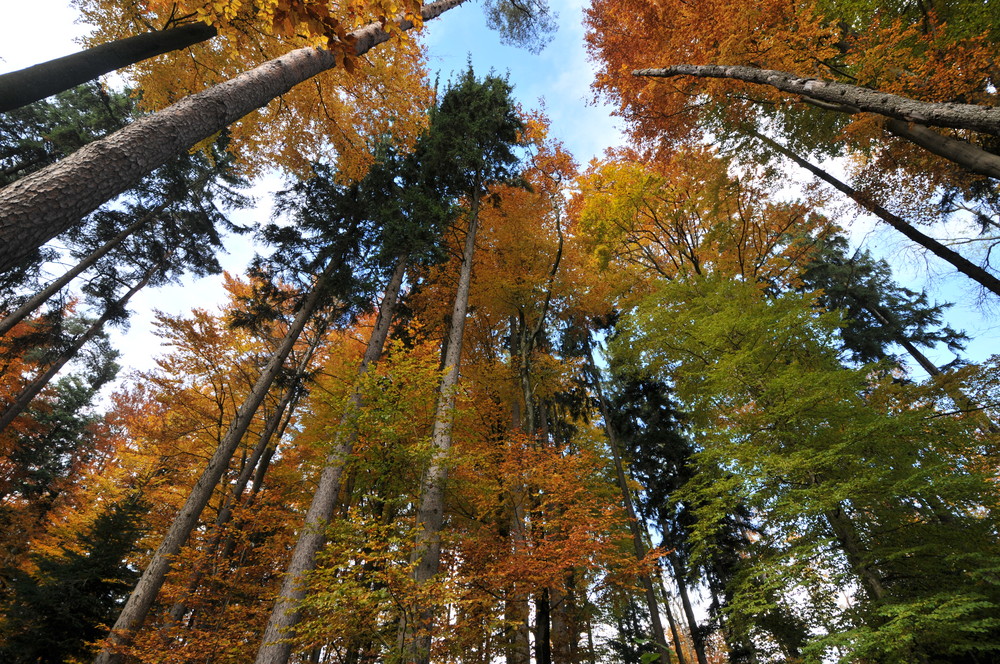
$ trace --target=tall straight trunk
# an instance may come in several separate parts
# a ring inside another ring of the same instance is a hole
[[[431,440],[433,452],[429,467],[421,483],[420,500],[417,515],[417,536],[411,562],[415,563],[414,578],[418,585],[427,582],[438,572],[441,548],[440,537],[444,514],[444,491],[448,473],[447,456],[451,446],[455,406],[465,323],[471,282],[473,257],[478,226],[479,196],[478,190],[472,197],[468,232],[466,236],[458,284],[451,317],[445,362],[446,368],[440,384]],[[418,607],[418,618],[404,656],[407,664],[428,664],[430,659],[431,629],[433,622],[432,607]]]
[[[674,579],[677,586],[683,609],[690,631],[697,659],[700,664],[707,664],[707,659],[703,634],[695,617],[687,588],[687,575],[683,563],[675,553],[671,553],[669,557]]]
[[[124,295],[113,304],[108,306],[103,314],[81,335],[43,372],[30,383],[7,408],[0,417],[0,432],[12,423],[14,419],[24,411],[35,397],[44,389],[55,376],[69,361],[75,357],[82,347],[102,331],[105,325],[114,315],[123,306],[140,290],[146,286],[160,266],[151,269]]]
[[[769,86],[779,90],[837,106],[852,107],[857,112],[869,112],[904,121],[927,125],[971,130],[1000,136],[1000,107],[944,102],[924,102],[859,86],[820,79],[800,77],[790,73],[747,66],[691,65],[675,65],[666,68],[634,70],[633,75],[670,78],[680,76],[729,79]]]
[[[136,631],[145,620],[171,566],[171,560],[179,551],[196,525],[216,486],[228,467],[232,457],[304,327],[320,302],[327,279],[334,266],[330,263],[317,279],[278,347],[238,411],[228,430],[191,491],[184,505],[172,522],[161,544],[151,559],[117,619],[101,651],[94,660],[95,664],[119,664],[123,659],[119,649],[130,644]]]
[[[91,143],[59,162],[19,180],[0,191],[0,272],[6,271],[47,241],[75,224],[85,215],[135,185],[151,171],[286,92],[294,86],[336,66],[338,57],[330,51],[302,47],[232,79],[185,98],[169,107],[139,120],[107,137]],[[360,56],[390,37],[378,21],[350,33],[356,55]],[[420,9],[423,20],[430,20],[466,0],[439,0]],[[397,24],[403,31],[412,28],[412,22],[400,19]]]
[[[550,599],[548,588],[542,587],[535,596],[535,664],[552,664],[552,657],[550,636],[551,628],[551,615]]]
[[[930,152],[947,159],[972,172],[1000,180],[1000,156],[993,154],[965,141],[943,135],[935,131],[919,125],[910,125],[898,120],[890,120],[885,124],[888,131],[925,149]]]
[[[231,490],[226,496],[215,519],[213,536],[208,548],[212,552],[223,548],[222,559],[226,559],[229,553],[227,543],[223,543],[223,532],[232,517],[234,509],[240,502],[265,452],[271,445],[271,441],[285,420],[286,410],[289,415],[301,387],[301,382],[318,345],[321,337],[318,335],[301,359],[295,376],[267,421],[249,457],[245,462]],[[186,612],[185,599],[196,591],[204,574],[203,569],[198,569],[192,573],[187,585],[185,598],[175,603],[168,614],[170,622],[179,622]]]
[[[163,30],[150,32],[110,42],[69,55],[5,74],[0,75],[0,112],[6,112],[74,87],[105,74],[165,53],[186,48],[214,37],[217,33],[216,28],[199,21]]]
[[[666,615],[670,631],[673,639],[675,651],[678,660],[678,664],[686,664],[686,658],[683,652],[682,642],[676,621],[673,614],[673,611],[670,605],[670,598],[664,585],[662,576],[659,576],[659,584],[660,596],[662,599],[664,611]]]
[[[150,211],[86,257],[75,266],[33,296],[14,312],[0,322],[0,336],[7,334],[12,328],[37,309],[81,273],[95,264],[99,259],[118,246],[126,239],[145,225],[152,221],[154,217],[166,207],[168,203],[163,203]]]
[[[816,166],[808,162],[787,148],[768,137],[755,131],[751,131],[752,135],[846,195],[863,208],[874,214],[909,239],[952,265],[960,272],[1000,297],[1000,279],[960,255],[932,238],[922,233],[903,219],[873,201],[866,195],[858,191]]]
[[[615,468],[616,478],[632,536],[634,553],[638,560],[645,559],[647,551],[622,461],[620,446],[615,431],[611,425],[609,407],[602,388],[600,377],[593,354],[593,350],[588,336],[586,343],[587,358],[594,388],[598,398],[605,429]],[[650,615],[653,637],[659,651],[659,660],[661,664],[670,664],[671,660],[669,646],[660,616],[659,608],[651,577],[644,573],[640,578],[648,611]]]
[[[256,658],[256,664],[284,664],[290,657],[292,646],[286,639],[300,618],[299,604],[305,596],[304,576],[314,568],[316,555],[325,541],[324,530],[335,509],[345,463],[352,453],[358,434],[354,421],[362,405],[361,392],[355,389],[345,406],[332,453],[328,456],[287,568],[283,583],[265,629]],[[407,261],[405,254],[398,261],[384,292],[375,325],[371,333],[365,353],[358,369],[358,375],[364,375],[382,354],[395,311]]]

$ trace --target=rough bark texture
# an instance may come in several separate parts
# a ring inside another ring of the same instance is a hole
[[[93,252],[64,274],[33,296],[14,312],[0,322],[0,336],[4,335],[25,318],[36,310],[77,276],[84,271],[130,236],[152,220],[156,214],[166,207],[165,202],[145,215]]]
[[[105,311],[103,315],[89,327],[87,331],[74,341],[72,345],[62,353],[57,360],[25,388],[17,398],[4,412],[0,418],[0,431],[4,430],[12,421],[26,409],[31,402],[48,384],[63,367],[79,352],[81,348],[98,334],[117,311],[122,307],[140,290],[146,286],[156,270],[149,270],[145,276],[124,295]]]
[[[326,269],[306,299],[282,341],[238,411],[226,434],[191,491],[184,505],[171,524],[162,542],[147,566],[121,612],[102,650],[94,660],[95,664],[118,664],[124,659],[117,650],[131,642],[135,632],[143,623],[170,569],[172,559],[179,551],[197,523],[215,488],[228,466],[233,455],[301,332],[321,299],[324,283],[330,268]]]
[[[593,384],[601,410],[605,430],[612,456],[618,485],[632,536],[634,553],[638,560],[645,559],[647,551],[624,468],[617,436],[610,423],[609,407],[602,388],[597,367],[593,355],[593,349],[587,341],[587,359],[593,380]],[[659,650],[659,663],[664,664],[671,664],[671,657],[668,643],[662,623],[657,599],[651,577],[644,573],[640,578],[648,611],[650,615],[653,637]]]
[[[922,233],[903,219],[873,201],[867,196],[851,187],[820,168],[806,161],[793,152],[766,136],[752,131],[752,135],[846,195],[863,208],[874,214],[909,239],[952,265],[960,272],[1000,297],[1000,280],[988,272],[932,238]]]
[[[0,191],[0,272],[6,271],[35,249],[75,224],[84,216],[136,184],[146,175],[172,158],[286,92],[295,85],[337,65],[337,58],[332,52],[311,48],[304,48],[293,51],[144,118],[109,136],[89,144],[60,162],[19,180]],[[355,40],[355,53],[360,56],[391,37],[377,22],[349,33]],[[423,20],[429,20],[466,0],[440,0],[421,9]],[[411,22],[403,20],[398,23],[403,31],[413,27]]]
[[[862,112],[869,112],[904,121],[927,125],[964,129],[1000,135],[1000,108],[975,105],[939,102],[924,102],[859,86],[813,78],[803,78],[787,72],[745,66],[695,65],[676,65],[664,68],[635,70],[632,75],[670,78],[680,76],[730,79],[763,85],[830,104],[853,107]]]
[[[424,583],[438,573],[441,552],[440,533],[443,523],[445,485],[448,475],[447,456],[451,446],[457,385],[459,380],[461,354],[472,272],[472,266],[478,222],[479,196],[474,194],[457,290],[453,306],[445,363],[446,371],[441,381],[432,434],[433,456],[422,482],[417,517],[417,535],[411,562],[415,563],[414,578],[417,583]],[[429,607],[419,607],[419,615],[404,656],[408,664],[428,664],[430,658],[432,611]]]
[[[217,35],[217,29],[200,21],[164,30],[151,32],[110,42],[67,56],[29,67],[0,76],[0,112],[9,111],[74,87],[102,75],[164,53],[185,48],[209,39]]]
[[[300,619],[299,604],[305,596],[304,575],[314,568],[316,555],[325,541],[324,530],[334,511],[340,490],[344,463],[350,455],[357,440],[357,430],[350,424],[362,404],[360,392],[355,391],[347,403],[342,419],[334,452],[328,456],[317,487],[288,565],[282,586],[266,627],[256,659],[256,664],[285,664],[291,655],[291,643],[283,640]],[[406,258],[402,257],[397,264],[384,293],[377,318],[358,370],[359,375],[364,374],[382,354],[396,306],[406,266]]]

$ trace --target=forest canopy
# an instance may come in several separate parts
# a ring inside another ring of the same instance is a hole
[[[955,664],[1000,662],[1000,357],[990,350],[1000,289],[994,254],[1000,231],[1000,8],[989,2],[593,0],[581,8],[539,0],[409,1],[72,0],[72,12],[91,26],[76,53],[0,77],[0,662],[33,663],[588,664]],[[579,73],[593,81],[586,113],[566,101]],[[446,50],[470,38],[473,50],[450,72],[437,72]],[[624,131],[580,121],[594,112],[614,115]],[[548,81],[548,100],[530,99],[533,80]],[[531,64],[529,76],[509,67],[517,51]],[[236,246],[253,246],[254,256],[226,258]],[[181,307],[167,306],[167,291],[181,292]]]

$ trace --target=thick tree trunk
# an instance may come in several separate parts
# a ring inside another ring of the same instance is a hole
[[[466,236],[458,284],[451,317],[445,372],[440,384],[431,440],[433,451],[432,459],[421,484],[420,501],[417,516],[417,536],[411,562],[415,563],[414,578],[418,585],[428,581],[438,572],[441,547],[440,536],[444,515],[444,492],[448,474],[447,457],[451,446],[454,415],[464,331],[472,273],[473,257],[478,226],[479,198],[478,192],[472,198],[469,226]],[[428,664],[430,659],[431,631],[433,620],[432,607],[418,607],[418,618],[404,653],[406,664]]]
[[[862,585],[873,600],[878,601],[885,597],[886,592],[878,573],[865,559],[865,552],[852,520],[840,506],[835,509],[827,510],[824,514],[850,566],[859,579]]]
[[[168,205],[163,203],[152,210],[89,255],[72,268],[32,297],[14,312],[0,322],[0,336],[7,334],[12,328],[36,310],[77,276],[92,266],[102,257],[119,245],[130,236],[152,220],[152,219]]]
[[[179,551],[196,525],[216,486],[228,467],[232,457],[297,339],[320,301],[327,277],[333,266],[329,266],[317,280],[278,347],[239,409],[226,434],[191,491],[186,502],[171,524],[161,544],[151,559],[122,610],[103,648],[94,660],[96,664],[118,664],[124,659],[118,651],[131,642],[135,632],[143,623],[170,569],[172,559]]]
[[[551,639],[551,623],[549,593],[547,588],[540,588],[535,597],[535,664],[552,664]]]
[[[903,219],[873,201],[869,197],[846,184],[820,168],[808,162],[796,154],[767,136],[754,131],[752,135],[846,195],[863,208],[874,214],[909,239],[953,266],[960,272],[1000,297],[1000,279],[960,255],[932,238],[922,233]]]
[[[920,101],[859,86],[813,78],[802,78],[790,73],[747,66],[691,65],[677,65],[665,68],[635,70],[632,75],[670,78],[680,76],[729,79],[769,86],[782,91],[803,96],[823,103],[855,108],[860,112],[869,112],[900,120],[924,125],[966,129],[1000,136],[1000,108],[967,104]]]
[[[74,87],[102,75],[164,53],[185,48],[209,39],[217,34],[217,29],[202,22],[195,22],[160,31],[150,32],[110,42],[70,55],[6,74],[0,75],[0,112],[8,111]]]
[[[972,172],[1000,180],[1000,156],[993,154],[965,141],[943,135],[935,131],[919,125],[910,125],[898,120],[889,120],[885,126],[888,131],[923,148],[932,153],[947,159]]]
[[[32,381],[7,408],[0,417],[0,431],[4,430],[19,415],[26,409],[31,402],[49,383],[55,376],[80,350],[87,343],[103,330],[104,326],[120,308],[124,306],[138,291],[145,287],[159,266],[147,272],[142,279],[112,305],[108,306],[104,313],[81,335],[46,370]]]
[[[611,452],[616,474],[616,478],[632,536],[634,553],[637,559],[641,560],[646,557],[647,551],[622,461],[622,457],[617,435],[611,425],[609,408],[601,385],[600,376],[593,355],[593,350],[588,337],[587,344],[587,358],[594,388],[600,405],[606,435]],[[640,578],[648,611],[650,615],[653,637],[659,650],[659,660],[661,664],[670,664],[671,660],[669,646],[663,626],[652,580],[648,574],[642,574]]]
[[[89,144],[58,163],[23,178],[0,191],[0,272],[6,271],[43,244],[78,222],[82,217],[133,186],[154,169],[311,77],[336,66],[337,58],[333,53],[314,48],[296,50],[139,120],[112,135]],[[389,34],[376,22],[352,32],[355,55],[361,55],[389,39]],[[421,9],[423,20],[430,20],[466,0],[440,0]],[[413,27],[411,22],[402,20],[397,23],[403,31]]]
[[[357,431],[352,423],[362,405],[361,394],[356,390],[347,403],[337,435],[334,452],[328,456],[286,572],[282,586],[266,627],[256,659],[256,664],[286,664],[292,651],[291,643],[283,640],[300,619],[299,604],[305,596],[304,576],[315,567],[315,557],[325,541],[324,530],[333,513],[340,490],[343,468],[357,440]],[[385,290],[374,327],[358,370],[359,375],[364,375],[382,354],[394,314],[406,266],[407,257],[403,256],[399,260]]]

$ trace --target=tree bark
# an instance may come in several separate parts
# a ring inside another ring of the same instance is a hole
[[[1000,280],[988,272],[932,238],[922,233],[903,219],[873,201],[869,197],[846,184],[820,168],[808,162],[790,150],[768,137],[755,131],[751,131],[752,135],[846,195],[863,208],[874,214],[909,239],[952,265],[960,272],[1000,297]]]
[[[131,235],[150,222],[160,212],[166,207],[168,203],[163,203],[152,210],[89,255],[72,268],[32,297],[14,312],[0,322],[0,336],[7,334],[12,328],[36,310],[77,276],[90,267],[98,260],[119,245]]]
[[[330,51],[303,47],[202,92],[189,96],[161,111],[141,119],[107,137],[91,143],[59,162],[19,180],[0,191],[0,272],[6,271],[43,244],[78,222],[82,217],[139,182],[144,176],[174,157],[291,89],[295,85],[336,66],[338,58]],[[377,21],[351,33],[355,54],[360,56],[391,37]],[[430,20],[466,0],[440,0],[421,9],[423,20]],[[404,30],[413,28],[412,21],[401,20],[396,23]]]
[[[471,280],[475,241],[478,227],[479,197],[478,191],[472,197],[469,227],[466,236],[458,284],[451,317],[445,372],[440,384],[432,434],[433,456],[421,484],[420,501],[417,516],[417,536],[411,562],[415,563],[414,578],[419,585],[428,581],[438,572],[441,548],[440,537],[444,514],[444,490],[448,474],[447,457],[451,446],[457,385],[459,380],[462,346]],[[418,607],[418,618],[404,655],[407,664],[428,664],[430,660],[431,630],[433,619],[432,607]]]
[[[1000,108],[975,105],[941,102],[924,102],[859,86],[813,78],[802,78],[790,73],[747,66],[693,65],[676,65],[658,69],[642,69],[633,71],[633,75],[670,78],[680,76],[729,79],[764,85],[825,103],[856,108],[861,112],[870,112],[907,122],[913,122],[924,125],[966,129],[1000,136]]]
[[[150,32],[110,42],[67,56],[5,74],[0,75],[0,112],[6,112],[74,87],[110,72],[168,52],[185,48],[212,38],[217,34],[216,28],[199,21],[159,31]]]
[[[535,596],[535,664],[552,664],[551,638],[551,609],[548,588],[542,587]]]
[[[159,267],[159,265],[146,273],[128,292],[107,308],[100,318],[91,325],[86,332],[78,337],[69,348],[64,351],[57,360],[31,382],[8,407],[0,417],[0,432],[12,423],[14,419],[24,411],[35,397],[43,390],[54,377],[80,350],[88,342],[101,332],[107,322],[112,318],[116,311],[122,307],[140,290],[146,286]]]
[[[865,553],[852,520],[839,504],[836,509],[826,510],[824,514],[851,567],[860,580],[862,585],[873,600],[878,601],[885,597],[886,591],[878,574],[874,568],[865,561]]]
[[[676,553],[671,553],[669,557],[674,578],[678,588],[684,614],[690,629],[692,641],[699,664],[708,664],[703,635],[694,614],[687,588],[686,572]]]
[[[123,659],[120,649],[130,644],[136,631],[143,623],[170,569],[172,559],[179,551],[195,526],[244,435],[305,325],[320,302],[326,280],[333,266],[329,265],[320,275],[278,347],[239,409],[226,434],[191,491],[184,505],[171,524],[161,544],[153,556],[128,599],[94,663],[99,664],[120,664]]]
[[[970,143],[944,135],[920,125],[910,125],[898,120],[888,120],[885,126],[888,131],[923,148],[932,153],[945,158],[972,172],[1000,180],[1000,156],[988,152]]]
[[[638,560],[645,559],[647,552],[622,461],[617,435],[611,425],[609,408],[600,381],[600,376],[593,355],[593,350],[588,336],[586,344],[587,358],[594,388],[597,396],[615,469],[616,478],[632,536],[634,553]],[[640,578],[648,611],[650,615],[653,637],[659,650],[659,660],[661,664],[671,664],[669,646],[663,626],[652,580],[649,574],[642,574]]]
[[[300,618],[299,604],[305,596],[304,576],[315,567],[315,557],[325,541],[324,530],[333,513],[339,493],[344,466],[357,440],[357,430],[353,423],[362,405],[361,393],[355,390],[348,401],[341,419],[334,452],[328,456],[287,568],[283,583],[263,635],[256,659],[256,664],[286,664],[291,654],[292,644],[284,640]],[[383,295],[375,325],[371,333],[365,353],[358,369],[358,376],[366,373],[382,354],[394,314],[408,258],[404,255],[397,263]]]

